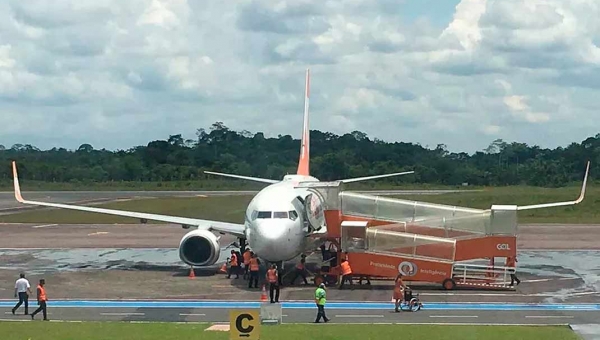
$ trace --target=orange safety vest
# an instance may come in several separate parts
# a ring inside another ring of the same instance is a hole
[[[277,281],[277,273],[275,269],[270,269],[267,271],[267,275],[269,283],[276,283]]]
[[[246,251],[245,253],[244,251],[243,258],[244,264],[247,265],[250,263],[251,256],[250,251]]]
[[[300,262],[296,265],[296,268],[300,270],[304,270],[305,266],[304,263]]]
[[[347,262],[342,262],[341,265],[342,271],[342,275],[347,275],[352,274],[352,271],[350,266],[348,262],[346,261]]]
[[[38,288],[38,301],[47,301],[47,298],[45,290],[41,285],[38,285],[37,290]]]
[[[506,267],[515,267],[515,259],[510,257],[508,257],[506,263]]]
[[[259,267],[258,260],[255,258],[251,258],[249,264],[250,262],[250,271],[259,271]]]
[[[234,254],[231,255],[230,263],[232,267],[238,266],[238,263],[237,256]]]

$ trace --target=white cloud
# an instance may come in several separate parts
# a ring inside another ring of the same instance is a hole
[[[406,13],[412,3],[387,0],[290,0],[190,1],[186,0],[76,1],[0,1],[0,114],[15,123],[0,125],[0,144],[31,143],[43,148],[59,145],[73,148],[90,141],[95,147],[126,148],[177,133],[192,137],[196,129],[220,121],[237,130],[264,131],[267,135],[300,134],[304,69],[311,66],[311,128],[342,133],[358,129],[382,140],[416,142],[426,145],[447,144],[451,150],[471,152],[485,148],[495,137],[554,147],[596,135],[600,77],[600,3],[595,0],[462,0],[444,23],[434,22],[437,17],[410,17]]]

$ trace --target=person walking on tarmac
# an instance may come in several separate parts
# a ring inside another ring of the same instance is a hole
[[[317,315],[315,322],[315,323],[319,323],[322,317],[325,323],[329,322],[329,320],[326,315],[325,313],[326,293],[325,287],[325,283],[321,283],[315,292],[315,302],[318,308]]]
[[[300,262],[296,265],[295,271],[295,275],[291,281],[291,285],[295,285],[294,284],[296,280],[300,275],[303,279],[305,285],[309,285],[306,277],[306,265],[305,267],[306,259],[306,255],[302,254]]]
[[[516,275],[516,262],[518,262],[518,260],[514,257],[507,257],[506,263],[506,267],[512,268],[509,271],[511,279],[511,281],[510,286],[514,286],[514,282],[516,281],[518,286],[520,284],[520,280]]]
[[[244,268],[243,279],[245,280],[249,278],[249,266],[251,257],[251,253],[250,249],[247,248],[243,254],[243,260]]]
[[[45,279],[40,279],[37,288],[37,299],[39,307],[31,314],[31,319],[34,320],[35,315],[41,311],[42,311],[43,315],[43,320],[48,321],[47,316],[47,301],[48,301],[45,289]]]
[[[340,265],[342,273],[342,277],[341,282],[339,289],[343,289],[344,284],[347,280],[350,284],[350,286],[353,286],[352,275],[352,270],[349,263],[346,258],[344,258],[341,263]]]
[[[25,278],[25,274],[21,273],[19,279],[15,283],[15,292],[14,296],[19,298],[19,302],[16,304],[12,310],[12,314],[14,315],[17,309],[24,303],[24,315],[28,315],[28,298],[31,293],[31,287],[29,281]]]
[[[400,312],[399,308],[404,296],[403,291],[406,287],[402,280],[402,275],[400,274],[399,273],[395,279],[395,282],[393,294],[393,298],[395,301],[395,312]]]
[[[230,266],[227,278],[228,280],[231,276],[231,274],[235,273],[236,275],[236,279],[239,279],[239,264],[238,257],[235,252],[234,250],[231,250],[230,262]]]
[[[251,258],[249,264],[249,270],[250,272],[248,288],[252,288],[252,284],[254,281],[254,288],[258,288],[258,280],[259,276],[260,262],[257,257],[252,251],[251,254]]]
[[[269,284],[270,300],[271,303],[278,303],[279,301],[280,290],[279,285],[279,277],[277,269],[277,265],[273,264],[270,269],[268,269],[266,276],[267,280]],[[274,297],[275,294],[275,299]]]

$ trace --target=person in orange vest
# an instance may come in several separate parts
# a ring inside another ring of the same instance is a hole
[[[353,286],[352,277],[352,270],[348,261],[344,258],[341,263],[340,265],[342,273],[341,285],[340,285],[339,289],[343,289],[344,284],[347,280],[349,282],[351,286]]]
[[[242,255],[243,257],[244,270],[243,279],[245,280],[249,278],[249,267],[251,256],[251,252],[248,248]]]
[[[393,294],[393,298],[395,301],[395,312],[399,312],[399,308],[402,300],[403,300],[404,296],[403,291],[406,287],[402,280],[402,275],[398,274],[395,280],[395,282]]]
[[[248,287],[252,289],[252,282],[254,281],[255,288],[258,288],[258,281],[260,265],[260,262],[256,256],[257,255],[252,252],[251,253],[251,258],[249,262],[249,268],[250,274],[249,279],[249,283]]]
[[[506,267],[512,268],[509,271],[511,279],[511,281],[510,286],[514,286],[514,282],[516,281],[518,286],[520,284],[520,280],[517,277],[515,273],[516,273],[516,262],[518,262],[518,260],[514,257],[507,257],[506,262]]]
[[[227,278],[229,279],[230,278],[232,273],[235,273],[236,275],[236,279],[239,279],[239,262],[234,250],[231,250],[230,262],[230,266]]]
[[[45,289],[45,279],[40,279],[39,282],[37,289],[37,299],[39,307],[31,314],[31,319],[33,320],[36,314],[42,311],[43,315],[43,320],[48,321],[47,316],[47,301],[48,301]]]
[[[309,285],[306,276],[306,268],[305,264],[306,260],[306,255],[302,254],[300,262],[296,265],[295,271],[295,275],[291,281],[291,285],[294,285],[295,280],[300,276],[302,276],[305,285]]]
[[[280,290],[279,285],[279,278],[277,270],[277,267],[274,263],[269,270],[267,272],[266,277],[269,284],[270,300],[271,303],[278,303],[279,301]],[[275,294],[275,299],[274,297]]]

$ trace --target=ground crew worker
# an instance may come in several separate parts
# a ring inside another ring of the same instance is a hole
[[[277,265],[273,264],[270,269],[268,269],[266,276],[268,284],[269,282],[270,302],[272,303],[278,303],[279,301],[280,290],[279,285],[279,277],[277,269]],[[275,299],[274,297],[275,294]]]
[[[403,291],[406,287],[402,280],[402,275],[400,274],[399,273],[395,279],[395,281],[393,294],[393,298],[395,301],[395,312],[399,312],[399,308],[402,300],[403,298]]]
[[[510,269],[509,270],[511,281],[510,286],[514,286],[514,282],[516,281],[518,286],[520,284],[520,280],[517,277],[515,273],[516,273],[516,262],[518,262],[518,260],[514,257],[507,257],[506,263],[506,267],[512,268]]]
[[[249,275],[249,266],[251,257],[251,253],[249,249],[245,249],[247,250],[243,253],[243,257],[244,271],[243,278],[244,280],[248,279]]]
[[[317,315],[315,322],[315,323],[319,323],[321,318],[323,318],[324,322],[329,322],[329,320],[326,316],[324,306],[325,308],[326,299],[326,295],[325,284],[321,283],[315,292],[315,302],[318,308]]]
[[[24,303],[24,315],[28,315],[28,297],[31,292],[31,287],[29,281],[25,278],[25,274],[21,273],[19,279],[15,283],[15,291],[14,296],[19,298],[19,300],[12,310],[12,314],[14,315],[17,309]]]
[[[237,255],[236,255],[234,250],[231,250],[230,265],[230,266],[227,278],[229,279],[230,278],[232,273],[235,273],[236,275],[236,279],[239,279],[239,263]]]
[[[343,259],[340,265],[342,272],[342,276],[341,283],[339,289],[343,289],[344,284],[347,280],[349,282],[351,286],[353,286],[352,277],[352,270],[349,263],[346,259]]]
[[[258,288],[258,278],[259,276],[260,262],[256,256],[257,255],[252,252],[251,253],[251,258],[249,264],[250,277],[249,278],[249,283],[248,287],[252,289],[252,282],[254,281],[255,288]]]
[[[305,264],[306,260],[306,255],[302,254],[300,262],[296,265],[295,270],[295,274],[292,280],[291,281],[291,285],[293,285],[298,276],[302,276],[305,285],[309,285],[306,276],[306,268]]]
[[[37,288],[37,299],[39,307],[31,314],[31,319],[33,320],[36,314],[42,311],[43,315],[43,320],[48,321],[47,316],[47,301],[48,301],[45,289],[45,279],[40,279]]]

